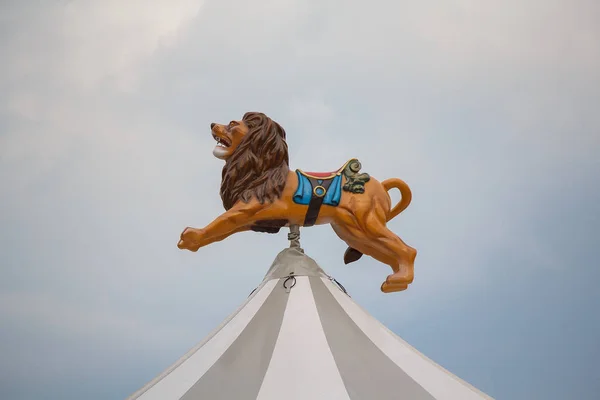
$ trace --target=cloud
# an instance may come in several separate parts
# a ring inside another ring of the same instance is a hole
[[[519,270],[557,275],[572,256],[556,243],[577,247],[572,235],[555,216],[580,207],[581,213],[567,216],[573,226],[589,224],[593,209],[593,174],[600,145],[599,120],[600,51],[595,1],[478,2],[465,0],[412,2],[266,1],[247,3],[233,0],[129,2],[78,0],[31,5],[5,1],[0,17],[5,34],[0,40],[7,61],[0,66],[0,224],[2,281],[0,285],[2,320],[16,323],[11,338],[20,328],[38,340],[44,332],[83,343],[96,343],[107,351],[133,346],[130,357],[146,357],[149,348],[164,344],[165,352],[187,348],[225,317],[256,285],[281,247],[287,245],[284,235],[241,234],[191,255],[177,250],[175,243],[184,226],[203,226],[222,211],[218,191],[221,163],[212,157],[208,123],[240,117],[246,110],[264,111],[283,125],[288,134],[292,168],[333,171],[351,157],[359,157],[365,171],[380,179],[398,175],[413,188],[414,203],[389,226],[418,251],[415,284],[400,297],[379,295],[378,288],[390,269],[368,258],[350,266],[340,264],[345,246],[327,226],[303,230],[303,246],[363,304],[378,317],[398,325],[421,322],[440,307],[439,299],[475,300],[479,288],[507,287]],[[118,355],[101,361],[107,370],[119,363]],[[72,349],[65,340],[57,340],[55,351]],[[15,358],[28,344],[15,341]],[[18,368],[28,371],[29,357]],[[404,312],[396,313],[401,298]]]
[[[133,1],[126,4],[112,0],[100,3],[92,0],[77,0],[44,5],[35,8],[27,6],[16,7],[6,20],[11,25],[9,47],[11,61],[8,65],[9,74],[13,77],[24,78],[31,74],[51,77],[84,90],[92,90],[102,83],[111,81],[121,89],[131,89],[139,75],[139,66],[160,49],[174,44],[178,35],[199,13],[203,2],[198,0],[179,0],[170,3],[156,2],[149,6],[141,1]],[[41,52],[31,52],[32,48]]]

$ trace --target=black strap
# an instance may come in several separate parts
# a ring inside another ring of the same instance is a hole
[[[322,205],[326,194],[333,180],[332,178],[321,180],[322,183],[319,183],[317,179],[310,177],[306,177],[310,180],[313,190],[312,195],[305,218],[304,225],[306,227],[313,226],[316,222]],[[322,187],[324,191],[321,197],[314,193],[317,187]]]

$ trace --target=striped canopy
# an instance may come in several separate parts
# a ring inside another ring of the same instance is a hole
[[[207,337],[173,365],[129,398],[144,400],[194,400],[225,399],[229,400],[324,399],[380,400],[391,399],[422,400],[441,399],[468,400],[492,399],[450,373],[417,351],[389,330],[353,301],[343,288],[298,247],[290,247],[279,254],[261,284],[238,309]]]

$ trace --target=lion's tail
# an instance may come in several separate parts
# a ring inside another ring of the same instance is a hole
[[[412,193],[409,187],[405,182],[400,179],[396,178],[386,179],[382,184],[386,191],[395,188],[399,190],[401,194],[401,198],[400,202],[391,208],[387,221],[391,220],[403,211],[410,205],[412,198]]]

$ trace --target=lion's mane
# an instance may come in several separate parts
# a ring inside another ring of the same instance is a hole
[[[249,112],[244,115],[242,120],[248,126],[249,130],[235,151],[227,160],[222,172],[222,180],[220,192],[224,207],[228,211],[237,201],[249,202],[253,197],[262,203],[268,201],[272,202],[280,197],[285,186],[289,169],[289,158],[287,144],[285,140],[286,134],[282,127],[263,113]]]

